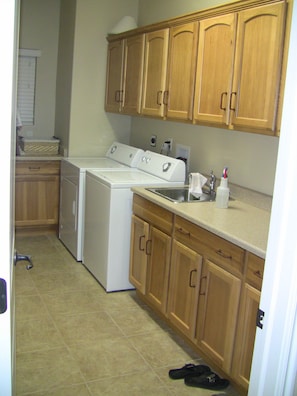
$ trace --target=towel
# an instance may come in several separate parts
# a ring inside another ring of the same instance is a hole
[[[197,173],[190,173],[189,178],[189,190],[193,195],[202,193],[202,188],[207,181],[207,178],[202,175],[203,174]]]

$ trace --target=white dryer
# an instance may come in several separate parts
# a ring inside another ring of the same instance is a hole
[[[84,231],[85,189],[85,177],[87,169],[113,169],[124,170],[132,167],[136,167],[142,157],[144,151],[140,149],[117,142],[114,142],[107,151],[105,157],[93,158],[66,158],[61,161],[60,203],[59,220],[59,238],[76,259],[78,261],[82,260],[83,239]]]
[[[152,152],[146,151],[139,164],[137,169],[127,169],[123,171],[94,170],[86,172],[86,195],[83,263],[105,289],[107,292],[125,290],[134,288],[129,281],[130,236],[131,232],[132,202],[133,194],[130,187],[137,186],[154,186],[183,185],[185,181],[185,165],[183,161]]]

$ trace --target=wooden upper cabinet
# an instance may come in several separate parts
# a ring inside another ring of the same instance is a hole
[[[169,50],[167,76],[167,84],[164,98],[164,102],[166,107],[166,111],[165,115],[169,118],[188,120],[192,120],[192,114],[194,90],[194,82],[197,52],[198,22],[194,22],[183,25],[170,28],[169,43]]]
[[[198,56],[196,75],[194,110],[194,120],[201,123],[226,124],[233,128],[259,130],[266,134],[273,134],[276,120],[280,82],[284,29],[285,3],[278,3],[254,8],[223,16],[207,19],[200,22],[199,33]]]
[[[142,112],[142,114],[147,115],[163,117],[164,115],[164,96],[166,80],[168,49],[169,30],[167,28],[145,34],[145,54],[143,78]]]
[[[231,103],[231,122],[234,126],[246,126],[264,129],[270,131],[275,129],[280,81],[284,30],[285,3],[269,5],[240,12],[238,16],[238,28],[235,58],[234,76],[233,81]]]
[[[229,118],[229,106],[231,91],[235,42],[236,24],[236,14],[228,14],[230,15],[216,17],[200,21],[199,27],[199,34],[198,55],[195,90],[194,113],[194,119],[200,122],[204,122],[224,124],[228,124]]]
[[[124,61],[123,86],[123,92],[122,105],[121,112],[129,114],[139,114],[141,109],[142,80],[142,76],[144,56],[144,34],[140,35],[127,38],[125,42]]]
[[[106,89],[105,110],[111,112],[120,112],[128,114],[139,114],[141,106],[142,80],[143,63],[144,55],[144,35],[143,34],[110,43],[108,47],[107,78]]]
[[[111,112],[119,112],[123,93],[122,90],[123,65],[124,47],[124,40],[119,40],[108,44],[107,69],[106,87],[105,104],[105,110]]]

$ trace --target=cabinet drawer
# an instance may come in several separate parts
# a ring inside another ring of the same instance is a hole
[[[133,199],[133,213],[145,220],[149,222],[150,224],[155,226],[168,234],[172,234],[173,222],[173,214],[169,211],[143,198],[138,195],[134,194]]]
[[[246,281],[253,286],[259,290],[261,290],[263,277],[265,260],[249,252],[247,254],[247,266]]]
[[[238,275],[242,275],[244,271],[244,264],[245,250],[206,230],[178,216],[176,216],[174,231],[174,238],[189,247],[201,254],[206,258],[208,258],[225,269]]]
[[[16,162],[16,175],[21,175],[42,174],[54,174],[58,175],[60,172],[60,161],[19,161],[21,162]]]

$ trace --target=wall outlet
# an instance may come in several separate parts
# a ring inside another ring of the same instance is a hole
[[[157,136],[156,135],[152,135],[150,139],[150,146],[152,147],[156,147],[157,140]]]
[[[169,144],[168,145],[168,150],[169,152],[172,151],[173,147],[173,139],[171,138],[166,138],[164,142],[165,143]]]

